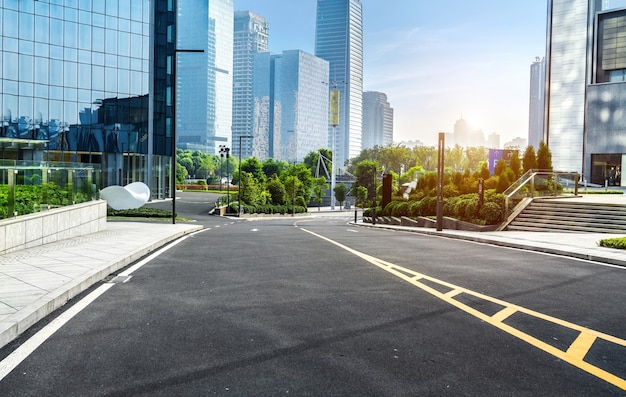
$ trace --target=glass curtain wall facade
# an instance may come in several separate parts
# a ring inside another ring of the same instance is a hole
[[[268,24],[263,17],[249,11],[237,11],[234,15],[233,76],[232,144],[233,148],[233,153],[238,155],[240,151],[239,145],[241,136],[253,136],[253,82],[254,54],[268,52]],[[241,139],[241,158],[252,157],[253,139]]]
[[[76,162],[101,164],[103,187],[141,181],[150,186],[153,197],[164,197],[168,194],[169,134],[167,130],[167,89],[166,63],[173,46],[168,47],[168,32],[175,20],[171,0],[64,0],[3,0],[0,4],[1,39],[0,60],[0,93],[2,157],[6,159],[57,162]]]
[[[369,91],[363,92],[363,149],[368,149],[377,146],[384,146],[393,142],[393,111],[387,99],[387,95],[381,92]]]
[[[232,109],[233,28],[233,0],[177,0],[178,17],[177,50],[203,50],[203,53],[193,53],[177,52],[176,97],[176,129],[177,147],[186,149],[199,150],[211,154],[217,154],[219,145],[228,142],[231,137]]]
[[[348,159],[356,157],[360,153],[362,145],[362,106],[363,78],[363,36],[362,5],[359,0],[317,0],[317,7],[315,47],[315,55],[326,60],[330,63],[330,76],[329,85],[331,89],[336,87],[340,92],[339,115],[339,124],[336,129],[335,148],[337,153],[333,154],[337,161],[337,165],[343,166]],[[329,128],[329,139],[333,139],[332,128]],[[332,147],[330,140],[328,145]]]
[[[254,152],[261,161],[270,158],[292,162],[302,162],[307,154],[325,147],[328,142],[328,87],[323,83],[329,76],[327,61],[299,50],[290,50],[276,56],[265,53],[257,54],[254,73],[255,77],[254,118]]]
[[[621,174],[622,158],[626,158],[626,115],[623,111],[623,105],[626,101],[626,42],[626,0],[553,0],[549,2],[548,17],[547,89],[546,104],[546,137],[551,150],[554,168],[561,171],[577,171],[582,173],[586,180],[596,184],[622,184],[621,179],[610,175]]]

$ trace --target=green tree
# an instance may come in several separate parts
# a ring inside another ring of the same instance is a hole
[[[251,157],[242,161],[241,166],[241,172],[247,172],[252,174],[253,178],[260,182],[263,181],[263,166],[259,160],[255,157]]]
[[[499,176],[509,167],[504,159],[499,159],[496,164],[494,170],[494,175]]]
[[[240,195],[239,200],[243,203],[251,205],[255,205],[259,203],[260,195],[260,189],[258,183],[254,178],[252,173],[242,171],[241,175],[240,186]]]
[[[550,151],[547,145],[541,140],[539,147],[537,151],[537,165],[540,170],[548,170],[552,171],[552,156]]]
[[[355,173],[356,179],[355,184],[357,188],[361,186],[366,188],[368,192],[368,199],[373,202],[376,198],[377,172],[379,165],[377,162],[364,160],[357,164],[357,169]]]
[[[356,186],[357,188],[357,198],[362,207],[365,207],[368,195],[368,191],[366,187],[364,186]]]
[[[314,198],[318,205],[318,211],[320,210],[320,206],[323,199],[323,192],[328,189],[328,184],[325,177],[319,177],[314,179],[313,186]]]
[[[275,173],[266,184],[266,188],[270,195],[271,199],[271,203],[277,205],[284,205],[286,201],[286,191],[285,187]]]
[[[271,158],[269,158],[262,162],[262,171],[265,176],[269,179],[274,175],[280,177],[287,168],[289,164],[284,161],[277,161]]]
[[[509,163],[509,166],[513,172],[515,176],[515,180],[516,180],[521,176],[522,172],[522,167],[521,162],[519,156],[519,152],[516,150],[514,150]]]
[[[523,166],[523,171],[526,172],[533,169],[537,169],[538,168],[537,159],[534,147],[530,144],[525,150],[522,162]]]
[[[332,160],[332,150],[325,148],[321,148],[317,151],[308,153],[304,158],[304,163],[306,167],[310,169],[312,175],[316,177],[319,176],[324,176],[330,179],[330,175],[332,166],[331,162]],[[318,173],[318,162],[320,152],[324,158],[323,163],[323,167],[320,163],[320,168]]]
[[[340,204],[340,210],[342,210],[342,205],[345,200],[346,200],[347,192],[347,188],[345,184],[339,184],[335,186],[334,190],[335,198]]]
[[[483,162],[481,167],[480,170],[480,175],[478,176],[484,180],[485,180],[489,179],[491,175],[488,167],[487,162]]]

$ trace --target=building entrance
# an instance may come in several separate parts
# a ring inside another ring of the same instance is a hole
[[[593,154],[591,157],[591,183],[600,185],[617,186],[622,186],[622,179],[621,174],[623,154]]]

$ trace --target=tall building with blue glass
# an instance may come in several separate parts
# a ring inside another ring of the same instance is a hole
[[[211,154],[217,154],[219,145],[227,143],[231,138],[232,107],[233,29],[233,0],[177,0],[178,18],[177,46],[176,101],[176,129],[177,147],[202,151]],[[181,50],[203,50],[203,53],[186,53]]]
[[[5,0],[0,3],[0,42],[0,106],[1,112],[0,139],[3,161],[28,160],[39,162],[79,162],[100,164],[102,172],[102,186],[121,185],[134,181],[142,181],[150,187],[154,198],[169,196],[169,166],[171,157],[171,68],[174,51],[174,36],[175,15],[173,0]]]
[[[315,55],[326,60],[330,63],[330,89],[335,88],[340,91],[339,114],[339,124],[336,128],[335,149],[333,156],[337,160],[336,164],[342,167],[349,158],[357,157],[361,150],[362,142],[362,103],[363,81],[363,32],[362,5],[360,0],[317,0],[317,7],[315,42]],[[329,128],[331,140],[333,135],[333,130]],[[328,144],[332,148],[332,141]]]
[[[261,160],[269,158],[291,162],[301,162],[308,153],[327,147],[329,118],[328,111],[328,87],[323,83],[329,79],[329,66],[328,62],[311,54],[298,50],[291,50],[275,55],[264,53],[256,54],[254,60],[253,107],[253,155]]]
[[[381,92],[371,91],[367,91],[363,93],[363,118],[362,129],[363,133],[362,140],[362,149],[370,149],[376,146],[385,146],[393,142],[393,109],[387,99],[387,95]]]
[[[232,142],[233,154],[241,154],[242,158],[252,157],[252,140],[239,138],[245,136],[252,136],[253,132],[253,68],[255,54],[268,51],[268,24],[262,16],[249,11],[236,11],[234,17],[233,69],[233,77]],[[242,147],[238,148],[240,143]]]

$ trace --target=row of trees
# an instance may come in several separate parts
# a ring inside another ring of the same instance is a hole
[[[327,170],[331,169],[332,152],[323,148],[318,152],[311,152],[305,158],[303,163],[295,164],[269,159],[262,162],[255,158],[247,158],[242,163],[240,176],[238,161],[233,157],[225,158],[218,155],[209,155],[196,151],[178,151],[179,176],[194,175],[207,178],[207,183],[214,183],[229,171],[234,184],[240,183],[241,203],[246,212],[305,211],[310,200],[320,203],[324,192],[328,189],[327,178],[314,176],[319,167],[319,152],[324,157],[322,162]],[[394,201],[405,200],[398,189],[401,184],[419,179],[418,186],[409,197],[409,201],[436,196],[437,149],[432,147],[409,148],[399,145],[388,145],[364,150],[348,164],[348,171],[356,177],[352,190],[348,193],[343,185],[336,186],[336,197],[339,202],[344,201],[346,193],[352,194],[362,206],[380,205],[381,188],[379,180],[382,173],[392,174]],[[508,163],[502,159],[496,164],[494,175],[490,173],[488,166],[489,149],[483,147],[463,148],[457,146],[445,149],[445,175],[444,196],[448,198],[477,193],[480,178],[485,181],[485,188],[493,193],[501,193],[522,174],[530,169],[552,169],[551,155],[547,146],[542,141],[537,151],[530,145],[521,158],[516,150]]]

